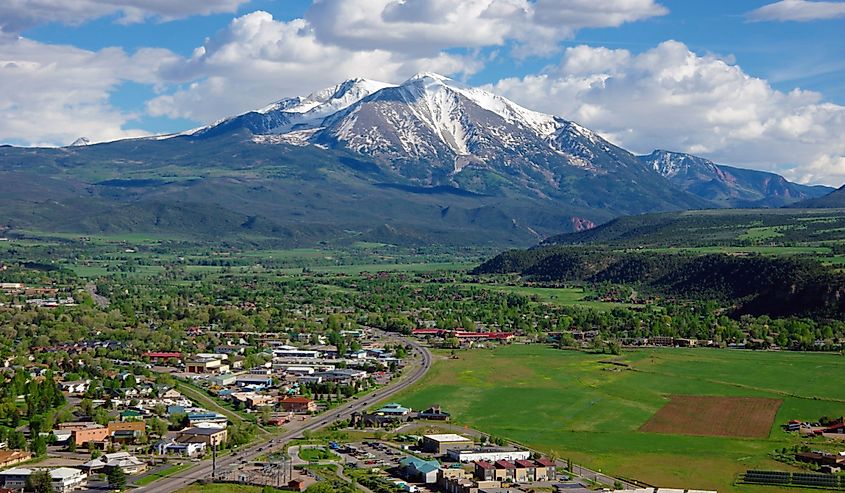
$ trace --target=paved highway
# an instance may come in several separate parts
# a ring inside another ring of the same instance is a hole
[[[348,418],[355,412],[362,411],[374,403],[387,398],[407,388],[420,380],[431,367],[432,357],[430,352],[414,340],[402,338],[402,341],[413,348],[413,353],[421,357],[421,363],[414,366],[412,372],[387,386],[308,420],[289,424],[287,432],[270,440],[239,449],[237,455],[228,455],[217,459],[217,470],[221,471],[227,469],[245,459],[251,461],[262,455],[277,451],[283,451],[290,440],[301,437],[303,432],[318,430],[336,421]],[[132,490],[141,493],[171,493],[199,480],[212,478],[212,461],[207,459],[199,462],[196,466],[172,476]]]

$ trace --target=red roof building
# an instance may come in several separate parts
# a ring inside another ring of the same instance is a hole
[[[304,413],[315,412],[317,408],[316,402],[309,398],[302,396],[294,396],[290,397],[285,397],[278,400],[283,410],[287,412]]]

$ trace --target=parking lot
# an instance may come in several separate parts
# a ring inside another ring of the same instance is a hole
[[[341,445],[339,449],[335,450],[343,459],[346,464],[353,465],[360,468],[374,468],[387,469],[398,466],[401,459],[407,456],[405,453],[382,442],[368,441],[363,442],[355,442]]]

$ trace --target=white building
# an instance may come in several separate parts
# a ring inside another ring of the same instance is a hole
[[[88,470],[90,475],[105,469],[118,468],[122,469],[127,475],[137,474],[144,471],[147,467],[145,463],[127,452],[106,453],[82,465],[83,468]]]
[[[313,350],[303,350],[288,346],[283,346],[272,350],[272,352],[274,357],[285,358],[318,358],[322,355],[319,351]]]
[[[68,467],[60,467],[48,471],[52,481],[52,488],[55,493],[65,493],[80,488],[84,487],[87,481],[87,476],[82,470]],[[37,471],[36,469],[22,468],[15,468],[0,472],[0,480],[5,488],[16,490],[20,490],[24,489],[30,476]]]
[[[484,461],[495,462],[501,460],[511,461],[520,460],[525,460],[530,458],[530,452],[526,450],[519,450],[512,448],[475,448],[471,449],[457,448],[447,450],[447,455],[449,459],[457,462],[468,463],[478,461]]]
[[[203,454],[206,449],[206,444],[202,442],[180,443],[173,440],[163,441],[156,444],[156,452],[161,455],[180,455],[188,457],[195,457]]]

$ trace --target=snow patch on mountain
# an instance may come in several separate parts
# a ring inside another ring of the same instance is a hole
[[[716,164],[703,158],[682,153],[659,150],[654,152],[646,158],[654,171],[667,178],[671,178],[688,172],[694,170],[703,173],[719,176],[723,175],[723,173]]]

